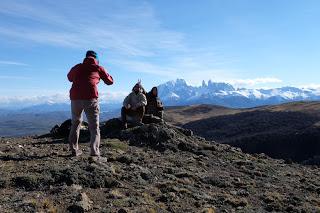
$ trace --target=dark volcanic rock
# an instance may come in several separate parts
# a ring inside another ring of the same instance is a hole
[[[146,125],[136,127],[121,131],[120,135],[120,139],[124,140],[128,140],[130,145],[138,146],[140,147],[147,146],[159,151],[164,151],[168,149],[173,151],[177,151],[179,149],[183,151],[193,152],[197,152],[198,148],[197,143],[194,143],[195,139],[196,138],[188,137],[192,135],[191,132],[180,128],[165,124],[144,124]]]
[[[3,179],[0,178],[0,188],[5,188],[7,185],[7,181]]]
[[[92,205],[93,203],[89,198],[86,193],[81,193],[77,195],[76,202],[72,205],[68,207],[68,211],[72,212],[73,213],[79,213],[86,212],[92,209],[93,208]]]
[[[69,134],[71,127],[71,119],[69,119],[65,121],[60,125],[56,125],[50,130],[50,134],[45,135],[41,136],[39,136],[39,138],[48,137],[61,138],[65,138],[69,136]],[[81,126],[80,133],[82,137],[88,137],[89,133],[88,128],[88,123],[84,121],[82,121]]]
[[[118,118],[113,118],[101,124],[100,129],[101,134],[103,137],[114,138],[118,138],[120,134],[123,129],[123,125],[122,121]],[[146,124],[162,124],[164,123],[163,120],[158,118],[159,117],[148,115],[146,115],[143,120],[143,123]],[[133,125],[129,123],[129,127],[134,127]]]
[[[120,133],[123,128],[123,125],[121,120],[117,118],[114,118],[107,121],[101,125],[100,130],[102,137],[117,138],[118,138]]]
[[[24,189],[29,190],[34,190],[38,188],[39,188],[40,182],[38,179],[38,177],[29,175],[30,176],[19,176],[12,179],[13,186]]]

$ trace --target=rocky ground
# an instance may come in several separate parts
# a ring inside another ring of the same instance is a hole
[[[109,132],[102,128],[104,138],[101,143],[101,152],[105,158],[100,160],[88,157],[89,145],[84,134],[80,147],[85,152],[79,157],[70,157],[65,139],[61,138],[44,137],[36,139],[31,137],[19,138],[0,138],[0,212],[138,212],[271,212],[320,212],[320,169],[316,167],[309,167],[296,164],[286,164],[281,160],[274,160],[262,154],[258,155],[243,154],[239,149],[230,146],[207,141],[202,138],[193,136],[192,132],[164,124],[150,124],[116,132]]]

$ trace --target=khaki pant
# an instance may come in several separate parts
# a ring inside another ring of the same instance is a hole
[[[139,107],[135,110],[129,109],[127,109],[124,107],[121,108],[121,117],[123,122],[126,123],[127,121],[127,116],[126,118],[127,114],[129,116],[137,117],[138,118],[138,122],[142,122],[143,117],[145,113],[145,106],[141,106],[143,107]]]
[[[93,99],[91,100],[71,100],[72,123],[71,130],[70,129],[69,140],[70,148],[73,153],[77,152],[79,148],[78,146],[78,142],[80,131],[80,125],[82,121],[82,112],[84,111],[86,115],[88,121],[90,133],[90,155],[95,155],[99,156],[100,154],[99,148],[100,144],[100,140],[99,117],[99,113],[100,109],[99,107],[99,103],[97,99]]]

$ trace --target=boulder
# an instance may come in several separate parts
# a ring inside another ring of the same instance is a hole
[[[142,121],[144,124],[159,123],[164,123],[164,120],[157,116],[155,116],[151,114],[145,114]]]
[[[53,137],[58,138],[68,137],[71,127],[71,119],[69,119],[65,121],[59,126],[58,124],[53,127],[50,131],[50,135]],[[79,134],[84,134],[88,133],[88,123],[84,121],[81,124],[80,131],[82,132]]]
[[[81,193],[77,196],[76,201],[76,202],[72,205],[68,207],[68,210],[71,212],[85,212],[90,211],[93,207],[92,205],[93,203],[86,194],[87,193]]]

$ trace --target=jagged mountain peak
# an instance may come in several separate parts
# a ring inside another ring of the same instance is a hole
[[[183,79],[175,79],[177,80],[172,80],[167,82],[162,85],[158,85],[161,87],[162,86],[172,87],[183,86],[188,86],[186,81]]]
[[[263,89],[253,89],[243,88],[237,89],[228,83],[220,82],[214,82],[210,80],[207,82],[203,80],[201,86],[192,86],[187,84],[185,80],[181,79],[175,80],[159,85],[159,95],[163,100],[166,105],[175,105],[206,104],[211,104],[220,105],[228,107],[240,108],[253,107],[264,105],[269,105],[280,104],[285,102],[302,101],[309,101],[320,100],[320,89],[305,89],[289,86],[279,88]],[[173,99],[171,94],[175,94]]]

